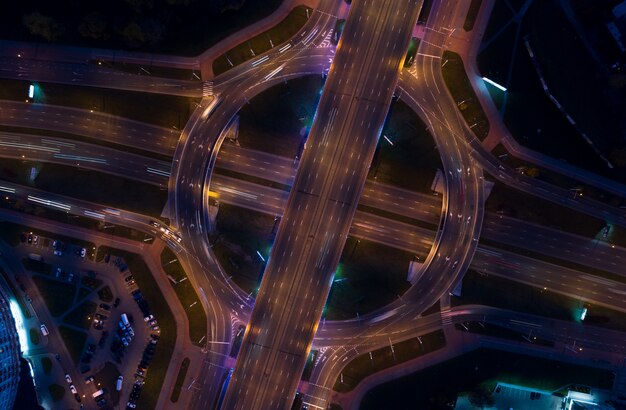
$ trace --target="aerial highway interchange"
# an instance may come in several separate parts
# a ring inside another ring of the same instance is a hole
[[[423,2],[354,0],[338,47],[317,47],[328,30],[334,29],[343,1],[322,0],[288,50],[272,49],[261,64],[244,63],[211,80],[212,93],[205,93],[202,82],[117,74],[102,67],[68,62],[46,62],[3,56],[0,76],[202,98],[183,130],[169,129],[87,110],[3,100],[0,106],[0,124],[8,126],[26,126],[40,130],[40,134],[1,133],[0,156],[78,166],[168,188],[167,216],[183,240],[179,243],[163,236],[185,267],[206,311],[209,330],[189,408],[209,408],[220,400],[223,409],[289,408],[298,389],[307,408],[327,408],[332,401],[333,386],[350,360],[364,353],[447,326],[472,320],[489,322],[526,332],[530,322],[536,335],[568,345],[574,342],[588,349],[625,352],[623,333],[597,328],[587,332],[567,322],[482,306],[449,306],[450,294],[470,268],[622,311],[626,311],[625,283],[597,277],[580,271],[478,243],[483,238],[623,275],[625,249],[508,217],[485,212],[485,176],[544,199],[621,226],[626,226],[624,211],[591,198],[575,198],[565,189],[520,174],[486,150],[460,115],[441,75],[441,56],[467,9],[452,1],[434,1],[411,73],[400,66]],[[348,234],[418,254],[423,264],[419,275],[400,299],[351,321],[319,321],[345,240]],[[329,73],[303,156],[297,161],[227,144],[223,132],[243,105],[261,92],[290,78]],[[416,193],[365,179],[393,93],[427,122],[441,156],[444,193],[438,196]],[[283,217],[256,300],[234,284],[213,253],[206,233],[212,229],[209,192],[216,192],[222,202]],[[159,235],[151,224],[152,218],[121,209],[107,213],[107,206],[40,191],[36,188],[1,182],[2,195],[48,200],[48,206],[81,216],[102,215],[108,222]],[[435,231],[355,209],[358,203],[437,226]],[[253,175],[291,187],[286,191],[221,175],[219,168]],[[136,149],[133,153],[85,141],[46,136],[46,130],[65,132]],[[305,389],[300,379],[310,349],[319,349],[321,355]],[[247,326],[236,361],[228,355],[237,330],[233,323]],[[424,311],[441,299],[442,313],[421,316]],[[140,151],[162,154],[163,159],[142,155]],[[607,186],[623,195],[618,183]]]

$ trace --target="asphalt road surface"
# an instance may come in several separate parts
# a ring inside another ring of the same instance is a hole
[[[226,395],[223,409],[284,409],[290,406],[327,296],[334,270],[337,266],[391,99],[412,29],[416,21],[421,1],[364,1],[353,2],[320,102],[270,258]]]

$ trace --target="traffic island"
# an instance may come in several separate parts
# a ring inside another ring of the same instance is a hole
[[[278,84],[257,95],[241,108],[239,115],[239,124],[238,143],[244,148],[248,148],[290,158],[294,158],[300,155],[313,119],[324,81],[320,76],[313,76],[309,75]]]
[[[392,185],[413,191],[428,193],[432,192],[431,188],[437,169],[442,168],[440,155],[433,138],[422,119],[407,105],[399,99],[392,104],[375,152],[368,174],[368,180]]]
[[[253,293],[258,289],[265,266],[265,259],[269,256],[271,247],[279,222],[269,215],[221,203],[219,209],[216,220],[216,231],[209,239],[213,247],[213,251],[217,259],[223,268],[236,284],[246,292]]]
[[[396,343],[391,340],[389,346],[372,351],[361,355],[349,362],[342,371],[333,388],[334,391],[340,392],[344,393],[354,389],[363,379],[378,372],[443,348],[446,344],[445,336],[442,330],[437,331]],[[378,408],[399,408],[397,407],[387,407],[383,406]]]
[[[345,243],[339,265],[336,271],[323,315],[326,320],[344,320],[359,317],[385,305],[399,298],[410,286],[407,277],[409,269],[409,262],[413,259],[413,254],[363,239],[349,237]]]
[[[186,376],[186,374],[190,364],[190,358],[184,358],[181,364],[174,387],[169,400],[173,403],[179,402],[178,401],[181,391],[182,386]]]
[[[459,54],[449,51],[444,51],[442,59],[442,72],[444,80],[450,93],[467,124],[478,139],[482,141],[487,137],[489,130],[489,121],[472,87],[471,82],[466,73],[462,59]]]
[[[173,288],[185,311],[189,325],[189,338],[192,343],[199,346],[204,347],[207,334],[207,318],[202,304],[184,269],[180,263],[176,255],[166,246],[161,254],[161,264]]]
[[[312,9],[306,6],[297,6],[280,22],[275,26],[268,30],[232,48],[214,60],[212,66],[213,72],[215,76],[223,73],[227,71],[231,68],[241,64],[277,46],[281,45],[294,36],[304,25],[312,13]]]

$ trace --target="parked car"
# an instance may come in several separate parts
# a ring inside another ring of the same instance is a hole
[[[108,311],[111,309],[110,305],[109,305],[105,303],[102,303],[98,306],[101,308]]]
[[[70,390],[73,394],[77,394],[77,392],[76,388],[73,384],[69,384],[71,385],[69,386]]]
[[[68,384],[72,384],[72,380],[70,375],[67,372],[65,375],[65,380],[66,380]]]
[[[113,305],[113,307],[118,307],[118,306],[120,302],[121,301],[119,297],[117,297],[114,302]]]

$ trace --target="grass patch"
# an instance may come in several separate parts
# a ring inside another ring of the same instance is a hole
[[[461,57],[456,53],[446,50],[443,55],[442,72],[444,80],[464,119],[477,138],[482,141],[487,137],[489,130],[489,122],[483,109],[473,89],[464,67]]]
[[[37,275],[33,275],[32,279],[37,287],[49,310],[53,317],[57,317],[69,310],[73,303],[76,286],[50,279],[45,278]]]
[[[87,334],[85,332],[73,329],[63,325],[58,326],[58,330],[65,345],[69,353],[75,364],[78,364],[81,355],[87,338]]]
[[[108,303],[112,302],[114,298],[113,294],[109,286],[106,286],[99,290],[98,291],[98,295],[99,299],[103,302]]]
[[[474,304],[498,307],[561,320],[575,320],[576,311],[581,307],[581,302],[559,294],[492,275],[486,276],[470,269],[464,276],[461,297],[452,296],[451,301],[452,306]]]
[[[426,354],[435,351],[444,347],[446,343],[443,331],[439,330],[434,332],[420,336],[421,342],[416,338],[412,338],[398,343],[393,344],[393,352],[390,346],[381,348],[365,354],[361,355],[349,362],[342,372],[343,376],[343,382],[341,382],[341,377],[337,379],[333,388],[337,392],[346,392],[355,388],[359,382],[368,376],[375,373]]]
[[[23,231],[25,227],[20,225],[4,221],[0,221],[0,238],[12,247],[14,247],[20,244],[20,236]]]
[[[82,285],[92,290],[94,290],[100,287],[103,283],[103,281],[99,279],[90,277],[88,276],[82,276],[81,281]]]
[[[309,381],[310,377],[311,376],[314,369],[317,357],[319,353],[319,350],[311,350],[308,356],[303,373],[301,379],[301,380],[305,381]]]
[[[282,21],[270,29],[232,48],[214,60],[212,65],[213,71],[216,76],[227,71],[231,68],[251,59],[285,42],[295,35],[304,25],[312,13],[312,9],[306,6],[296,6]]]
[[[120,397],[120,392],[116,391],[116,386],[117,380],[120,374],[117,367],[114,363],[107,361],[102,369],[98,372],[93,375],[95,383],[100,383],[99,387],[105,389],[109,396],[110,403],[114,406],[118,404]]]
[[[434,2],[434,0],[424,0],[422,4],[422,9],[421,7],[420,13],[418,17],[418,23],[425,24],[427,21]]]
[[[48,357],[42,357],[40,361],[41,363],[44,374],[49,374],[51,371],[52,370],[53,364],[52,360]]]
[[[387,408],[414,408],[415,403],[429,404],[435,408],[457,397],[459,393],[486,386],[488,391],[492,391],[496,381],[522,385],[531,388],[553,391],[565,385],[573,383],[608,389],[612,388],[613,374],[609,371],[529,356],[490,349],[479,349],[472,352],[373,388],[365,395],[360,408],[364,410]]]
[[[45,2],[29,3],[17,3],[3,14],[5,23],[0,28],[1,38],[32,42],[43,42],[44,38],[40,35],[30,34],[23,22],[23,16],[35,10],[53,19],[55,25],[61,26],[60,34],[55,26],[48,32],[59,35],[57,41],[68,45],[102,49],[139,51],[150,53],[170,53],[176,55],[196,56],[229,35],[243,29],[269,15],[279,7],[282,2],[275,0],[244,2],[237,1],[219,2],[178,1],[158,2],[131,2],[116,0],[110,2],[88,4],[76,3],[71,10],[62,6],[70,3],[50,4]],[[144,68],[151,69],[153,63],[147,60]],[[113,58],[125,53],[113,52]]]
[[[40,343],[40,330],[36,328],[30,328],[29,331],[30,342],[34,345],[36,346],[37,345]]]
[[[48,385],[48,390],[53,401],[57,402],[63,399],[65,395],[65,389],[63,386],[56,384],[52,384]]]
[[[483,0],[471,0],[468,12],[465,19],[463,27],[465,31],[471,31],[473,28],[481,6]]]
[[[604,221],[537,197],[507,187],[500,183],[495,183],[485,204],[486,211],[503,214],[526,221],[587,237],[593,239],[602,228],[606,225]]]
[[[440,156],[434,141],[425,124],[411,108],[399,99],[391,107],[382,133],[393,142],[393,146],[384,138],[380,138],[372,161],[367,178],[379,182],[393,185],[410,190],[421,192],[432,193],[431,188],[437,169],[442,167]]]
[[[161,263],[166,274],[177,282],[176,285],[170,282],[184,309],[188,319],[189,325],[189,337],[193,344],[200,344],[199,341],[207,336],[207,318],[202,304],[197,294],[181,264],[176,258],[176,255],[166,246],[161,254]]]
[[[540,2],[530,6],[524,20],[524,27],[531,45],[544,77],[551,92],[573,118],[582,132],[586,133],[596,147],[606,156],[614,149],[625,149],[624,141],[619,135],[624,132],[620,119],[626,111],[624,100],[624,90],[610,83],[610,76],[603,66],[599,65],[587,49],[562,9],[558,4],[550,2]],[[611,170],[604,165],[599,171],[623,181],[626,176],[626,169],[623,164]],[[575,163],[587,156],[595,156],[580,135],[576,138],[586,146],[587,155],[568,155],[567,160]],[[588,101],[598,102],[593,104]]]
[[[93,319],[93,316],[96,311],[97,307],[96,303],[89,301],[85,301],[71,311],[64,317],[63,322],[77,327],[85,329],[89,329]]]
[[[52,265],[48,263],[41,261],[33,260],[29,258],[22,259],[22,263],[25,269],[35,273],[39,273],[45,275],[50,275],[52,269]]]
[[[92,290],[81,287],[78,290],[77,301],[81,301],[90,295],[91,295],[92,291]]]
[[[189,358],[184,358],[181,364],[177,377],[175,384],[170,397],[171,402],[175,403],[178,401],[183,383],[185,379],[186,375],[190,362]]]
[[[274,238],[272,231],[274,224],[274,218],[266,214],[222,203],[216,219],[216,229],[218,233],[212,240],[214,253],[219,262],[227,273],[232,276],[235,283],[247,292],[254,292],[260,283],[260,278],[265,266],[256,253],[257,250],[267,257],[269,255]]]
[[[410,285],[407,281],[408,268],[413,254],[399,250],[366,240],[349,237],[346,241],[325,308],[323,313],[328,320],[342,320],[355,317],[381,307],[396,299],[408,289]]]
[[[321,92],[323,83],[320,76],[304,76],[272,87],[256,96],[240,110],[239,115],[240,125],[238,137],[239,142],[242,147],[270,153],[289,158],[295,158],[303,148],[305,136],[311,126]]]
[[[621,180],[625,180],[624,143],[619,138],[617,119],[623,117],[624,105],[619,88],[612,85],[603,70],[598,70],[595,61],[589,54],[558,5],[552,2],[538,2],[531,4],[524,16],[517,45],[510,34],[510,41],[493,37],[494,33],[505,25],[511,18],[511,11],[504,2],[496,2],[481,53],[478,59],[480,70],[483,75],[508,78],[512,69],[506,97],[505,124],[519,143],[529,148],[594,172]],[[538,75],[523,42],[524,36],[528,39],[551,93],[560,101],[579,126],[602,152],[614,162],[615,169],[608,169],[606,163],[590,150],[590,146],[549,98],[544,91]],[[515,50],[515,64],[511,65],[510,50]],[[600,102],[590,107],[586,103],[591,100]],[[514,22],[508,32],[516,31],[517,26]],[[581,87],[570,87],[579,83]]]

